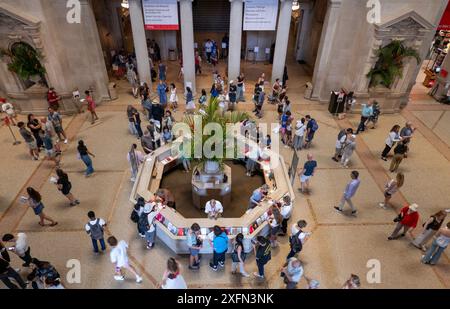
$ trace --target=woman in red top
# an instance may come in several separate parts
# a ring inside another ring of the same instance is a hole
[[[403,237],[410,229],[414,229],[417,225],[419,218],[419,213],[417,212],[418,206],[417,204],[412,204],[401,209],[399,216],[394,220],[397,224],[392,234],[388,238],[388,240],[392,240],[399,237]],[[402,234],[398,235],[398,234],[402,228],[404,229]]]
[[[99,118],[96,113],[95,108],[96,110],[96,105],[94,100],[93,99],[90,95],[90,93],[87,89],[85,92],[86,97],[87,107],[88,111],[90,111],[92,118],[91,124],[94,124],[96,120],[100,119]]]

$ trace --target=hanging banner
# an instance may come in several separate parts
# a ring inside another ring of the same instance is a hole
[[[178,7],[177,0],[142,0],[143,11],[145,27],[146,30],[179,30],[178,13]]]
[[[276,30],[276,26],[278,9],[278,0],[245,0],[245,7],[244,11],[243,30],[246,31],[272,31]]]

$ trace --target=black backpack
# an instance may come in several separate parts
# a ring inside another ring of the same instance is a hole
[[[144,213],[143,212],[139,218],[138,223],[138,225],[139,231],[143,233],[147,232],[150,228],[150,226],[148,222],[148,214]]]
[[[300,252],[302,249],[302,242],[299,238],[299,236],[302,231],[300,231],[294,235],[291,236],[289,240],[290,244],[291,247],[294,252]]]
[[[338,135],[338,140],[340,141],[343,136],[346,135],[346,130],[344,129],[340,131]]]
[[[130,217],[131,221],[135,223],[138,223],[139,221],[139,217],[138,212],[134,209],[133,209],[131,214]]]

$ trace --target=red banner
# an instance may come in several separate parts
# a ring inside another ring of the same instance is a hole
[[[446,9],[444,13],[437,29],[440,30],[450,30],[450,2],[449,2]]]
[[[179,25],[145,25],[145,30],[179,30]]]

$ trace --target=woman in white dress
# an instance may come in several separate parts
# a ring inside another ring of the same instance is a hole
[[[174,112],[175,110],[176,112],[178,105],[178,98],[177,91],[176,87],[174,83],[171,83],[170,88],[170,96],[169,101]]]

